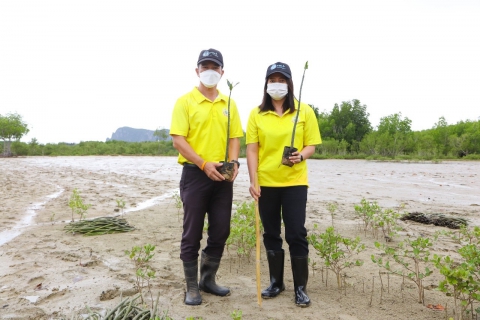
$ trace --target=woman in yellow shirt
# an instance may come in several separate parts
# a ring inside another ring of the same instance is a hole
[[[262,104],[251,111],[247,127],[246,141],[247,145],[247,160],[250,179],[250,195],[259,202],[259,209],[264,231],[263,237],[270,271],[270,286],[261,292],[264,298],[273,298],[285,290],[283,278],[284,260],[284,252],[282,248],[281,227],[282,217],[285,227],[285,239],[289,247],[293,275],[296,306],[307,307],[311,303],[306,291],[308,276],[308,243],[306,239],[307,234],[305,226],[308,183],[308,175],[306,160],[315,152],[315,145],[322,143],[317,120],[311,107],[303,103],[299,105],[294,96],[293,83],[290,68],[286,63],[278,62],[267,67]],[[283,149],[290,144],[297,111],[300,106],[295,134],[294,147],[298,150],[288,159],[293,163],[292,167],[281,165]],[[260,190],[256,190],[254,184],[256,173],[258,176]]]

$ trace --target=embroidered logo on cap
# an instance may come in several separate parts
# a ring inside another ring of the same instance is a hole
[[[285,70],[286,68],[287,67],[283,64],[273,64],[272,66],[271,64],[270,70],[273,70],[277,68]]]
[[[212,55],[218,58],[218,54],[215,52],[205,51],[203,54],[204,57],[210,56]]]

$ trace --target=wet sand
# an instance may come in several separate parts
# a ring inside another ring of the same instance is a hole
[[[306,226],[310,231],[316,223],[322,231],[333,222],[326,205],[333,202],[338,206],[333,224],[345,236],[360,236],[368,249],[360,256],[365,262],[364,266],[347,270],[347,294],[336,289],[334,275],[311,271],[308,288],[312,306],[303,310],[293,304],[293,285],[288,258],[285,264],[286,291],[274,300],[264,300],[261,308],[256,304],[255,262],[241,260],[233,253],[226,253],[218,274],[218,283],[231,287],[232,295],[228,297],[217,297],[204,293],[202,306],[190,307],[183,305],[184,289],[183,270],[178,256],[181,234],[181,210],[177,210],[173,196],[177,191],[182,167],[171,157],[34,157],[28,158],[0,159],[0,319],[57,319],[70,316],[88,306],[102,311],[119,303],[120,292],[124,296],[133,294],[134,266],[123,251],[148,243],[156,245],[153,267],[158,271],[153,283],[155,295],[160,292],[160,307],[176,320],[195,315],[204,319],[229,319],[232,310],[242,310],[245,319],[444,319],[446,314],[433,311],[416,302],[416,290],[411,282],[402,293],[399,278],[391,276],[389,292],[384,292],[380,304],[379,269],[368,257],[375,251],[371,234],[364,235],[354,214],[354,207],[362,198],[377,202],[381,207],[410,212],[441,213],[467,218],[472,225],[480,225],[480,162],[407,163],[354,160],[308,160],[310,183]],[[63,233],[63,227],[73,216],[67,201],[75,187],[79,190],[85,203],[93,204],[87,213],[87,218],[116,215],[117,199],[126,200],[125,218],[138,229],[129,233],[87,237]],[[245,159],[241,159],[242,166],[234,188],[234,202],[250,201]],[[396,242],[407,236],[430,235],[442,228],[401,221],[402,230]],[[425,292],[426,303],[452,305],[454,301],[434,289]],[[454,255],[457,244],[445,239],[435,244],[434,252]],[[262,247],[262,288],[268,284],[268,268]],[[426,285],[436,285],[441,276],[435,275],[426,280]],[[321,264],[313,249],[309,257]],[[377,275],[372,297],[372,278]],[[41,290],[34,290],[41,283]]]

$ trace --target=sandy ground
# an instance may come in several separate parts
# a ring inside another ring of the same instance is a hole
[[[338,206],[333,224],[346,237],[360,236],[368,248],[361,256],[364,266],[346,270],[346,290],[338,291],[333,273],[310,272],[308,291],[312,304],[310,308],[297,308],[293,300],[293,285],[289,258],[285,264],[286,291],[277,298],[263,301],[262,307],[257,306],[254,261],[239,260],[235,253],[225,254],[216,282],[231,287],[231,297],[217,297],[203,292],[203,305],[194,307],[184,305],[184,276],[179,254],[182,212],[177,210],[173,196],[178,190],[181,168],[173,157],[34,157],[26,158],[0,159],[0,319],[68,319],[88,306],[97,310],[105,310],[117,304],[121,295],[133,295],[134,265],[123,252],[135,245],[154,244],[156,248],[152,265],[158,272],[153,284],[153,292],[160,295],[160,307],[174,319],[201,317],[205,319],[229,319],[233,310],[241,310],[245,319],[445,319],[445,312],[433,311],[417,302],[415,285],[407,282],[405,290],[401,290],[402,278],[395,276],[383,276],[384,289],[381,293],[378,267],[370,261],[370,255],[380,253],[372,246],[376,239],[370,234],[364,235],[354,214],[354,206],[363,198],[377,202],[383,208],[397,209],[403,204],[407,212],[444,213],[469,218],[472,225],[480,225],[480,162],[404,163],[328,160],[309,160],[310,184],[306,226],[311,230],[316,223],[322,231],[333,223],[326,204],[334,203]],[[88,218],[116,215],[117,198],[126,200],[125,218],[137,229],[128,233],[87,237],[64,233],[63,228],[72,217],[68,201],[74,187],[79,190],[85,203],[93,204],[86,214]],[[436,273],[426,280],[425,303],[446,305],[452,317],[453,300],[433,288],[441,277]],[[443,228],[402,221],[403,229],[394,243],[405,237],[428,236]],[[235,184],[234,202],[250,201],[245,159],[241,159],[241,172]],[[453,255],[457,244],[444,238],[433,246],[436,253]],[[268,270],[262,246],[262,288],[268,285]],[[310,257],[320,265],[321,261],[312,248]],[[40,283],[42,290],[35,290]]]

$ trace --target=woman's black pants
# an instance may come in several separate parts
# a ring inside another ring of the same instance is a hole
[[[285,227],[285,239],[289,246],[290,256],[308,256],[308,249],[307,232],[305,227],[307,194],[308,193],[307,186],[293,186],[291,187],[261,187],[261,196],[259,199],[259,209],[262,222],[264,229],[264,244],[267,251],[282,251],[281,225],[282,217]]]

